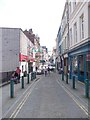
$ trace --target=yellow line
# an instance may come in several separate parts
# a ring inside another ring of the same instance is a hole
[[[84,83],[78,80],[79,83],[84,85]]]
[[[87,116],[88,114],[88,110],[81,104],[80,103],[68,90],[63,86],[61,86],[61,85],[57,80],[57,82],[68,94],[74,101],[85,113]]]
[[[35,87],[37,82],[39,82],[39,80],[36,82],[35,83],[30,90],[29,92],[28,90],[28,92],[21,102],[19,104],[15,110],[14,111],[9,118],[16,118],[17,115],[21,109],[28,98],[32,92]]]

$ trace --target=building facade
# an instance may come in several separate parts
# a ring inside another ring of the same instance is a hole
[[[0,67],[0,75],[1,81],[3,78],[3,81],[7,79],[7,81],[10,77],[13,71],[15,71],[17,67],[20,67],[21,71],[21,76],[23,72],[23,71],[27,71],[28,73],[28,66],[27,62],[28,58],[27,51],[27,41],[28,39],[20,28],[0,28],[1,37],[0,42],[2,42],[2,48],[0,52],[1,55],[2,53],[2,58],[1,62],[2,60],[1,64],[2,63]]]
[[[32,37],[34,36],[32,35],[31,39],[24,33],[22,29],[18,28],[2,28],[4,27],[0,28],[0,41],[1,45],[0,52],[1,57],[0,58],[0,81],[3,80],[3,82],[10,79],[12,72],[16,70],[16,69],[18,66],[21,70],[21,76],[22,76],[24,72],[30,73],[31,72],[34,70],[35,70],[35,55],[36,53],[35,48],[38,47],[37,43],[35,47],[35,44],[37,40],[35,38],[34,40],[32,39],[36,37]],[[38,44],[40,44],[39,41]]]
[[[90,27],[90,2],[86,1],[87,2],[69,2],[69,37],[70,41],[69,48],[69,56],[70,72],[70,78],[72,78],[72,75],[74,74],[79,78],[77,79],[84,82],[86,79],[90,79],[90,75],[89,77],[90,71],[90,47],[89,49],[90,43],[90,29],[89,31]]]
[[[64,70],[64,74],[68,72],[69,72],[69,76],[71,80],[73,76],[73,75],[77,76],[78,80],[85,82],[86,79],[90,79],[90,2],[86,1],[87,2],[75,2],[77,1],[72,2],[69,0],[67,1],[66,1],[64,10],[61,22],[60,29],[61,29],[58,34],[61,34],[61,40],[57,35],[57,39],[59,39],[60,43],[59,41],[58,47],[60,52],[59,54],[61,57],[60,62],[61,60],[62,64]]]

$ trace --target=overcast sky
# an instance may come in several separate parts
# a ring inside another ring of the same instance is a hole
[[[23,30],[27,29],[32,28],[33,32],[39,36],[40,37],[40,41],[41,45],[46,46],[50,49],[48,50],[52,50],[52,48],[55,44],[55,39],[57,35],[58,30],[60,25],[63,12],[65,3],[66,0],[0,0],[0,27],[13,27],[18,28],[18,27],[22,29]]]

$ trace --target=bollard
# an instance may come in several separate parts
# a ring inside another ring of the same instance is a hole
[[[34,72],[34,79],[36,79],[36,72]]]
[[[34,71],[34,79],[36,79],[36,75]]]
[[[13,98],[14,96],[14,79],[11,79],[10,84],[10,97]]]
[[[73,82],[72,80],[73,85],[73,89],[75,89],[75,76],[73,76]]]
[[[32,77],[32,71],[31,74],[31,82],[33,80]]]
[[[62,81],[64,81],[64,72],[62,70]]]
[[[33,79],[35,79],[35,72],[33,72]]]
[[[34,79],[36,79],[36,72],[34,72]]]
[[[33,71],[31,74],[31,82],[33,79]]]
[[[32,75],[33,75],[33,81],[34,79],[34,71]]]
[[[66,75],[66,82],[68,85],[68,72]]]
[[[34,79],[34,71],[33,73],[33,81]]]
[[[29,84],[29,74],[27,74],[27,84]]]
[[[22,83],[21,81],[22,85],[22,90],[24,87],[24,76],[22,76]]]
[[[29,79],[31,82],[31,73],[29,73]]]
[[[90,80],[86,79],[85,84],[85,97],[88,98],[89,98],[89,81]]]

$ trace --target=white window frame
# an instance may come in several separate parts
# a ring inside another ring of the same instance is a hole
[[[72,46],[72,29],[71,27],[69,32],[71,33],[69,33],[70,37],[70,46]]]
[[[80,17],[80,38],[83,39],[84,37],[84,15],[83,13]]]
[[[74,9],[76,6],[76,0],[74,0],[73,5]]]
[[[74,43],[77,43],[77,22],[75,22],[74,25]]]
[[[71,2],[69,2],[69,15],[71,14],[72,10],[71,6]],[[69,16],[69,17],[70,17],[71,16]]]

